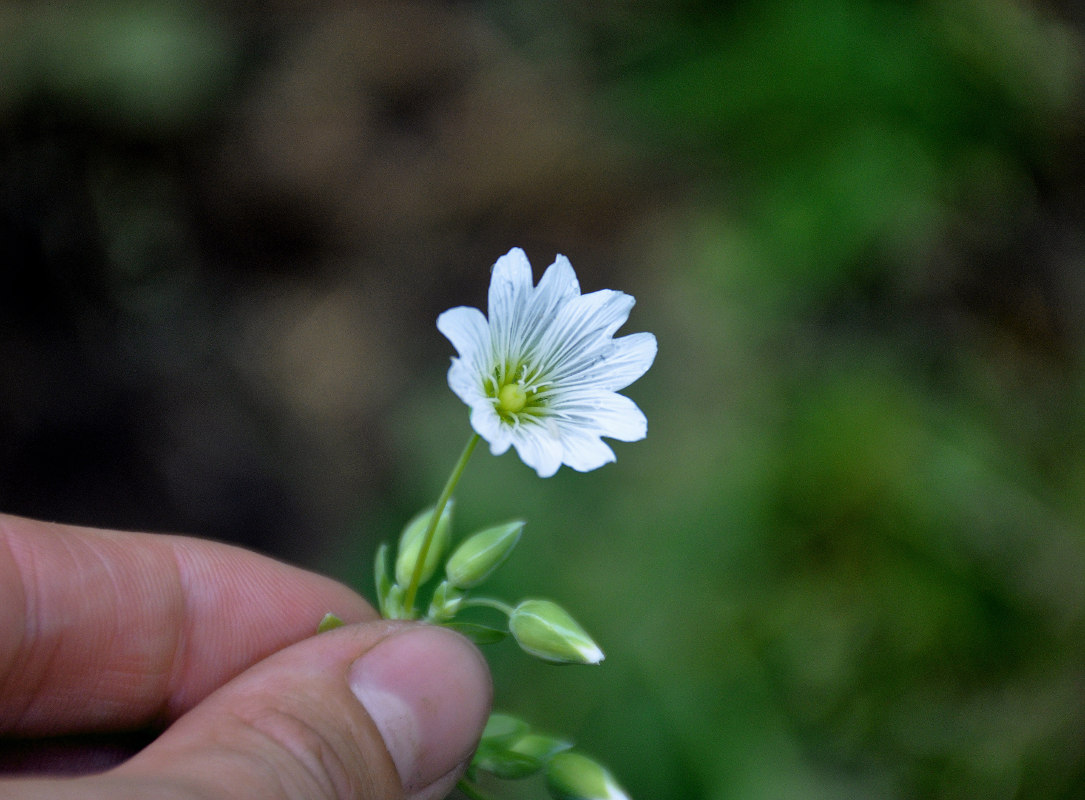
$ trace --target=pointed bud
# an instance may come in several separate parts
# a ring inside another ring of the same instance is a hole
[[[402,587],[397,584],[391,584],[386,594],[382,595],[380,609],[381,615],[387,619],[410,619],[404,607],[404,591]]]
[[[571,616],[554,602],[543,599],[527,599],[514,608],[509,618],[509,629],[519,645],[524,651],[541,659],[557,663],[597,664],[605,658],[603,652]]]
[[[480,531],[467,538],[454,552],[446,564],[446,574],[451,584],[462,589],[472,588],[483,582],[507,557],[518,542],[525,523],[521,521],[514,521]]]
[[[404,587],[410,584],[426,533],[432,519],[434,509],[431,508],[415,516],[405,527],[400,538],[395,567],[396,582]],[[420,580],[420,584],[429,579],[434,573],[449,543],[450,537],[453,501],[449,499],[437,524],[430,546],[426,554],[424,565]]]
[[[509,751],[521,754],[535,759],[543,764],[558,753],[571,749],[573,746],[572,742],[538,733],[527,733],[508,746]]]
[[[441,582],[434,591],[426,618],[436,621],[441,622],[451,619],[459,610],[465,597],[465,593],[452,586],[447,580]]]
[[[528,724],[519,718],[503,712],[491,712],[481,737],[483,745],[508,744],[528,733],[529,729]]]
[[[617,783],[611,774],[604,767],[588,757],[576,752],[568,751],[556,754],[548,763],[546,767],[547,787],[554,800],[629,800],[629,796]]]
[[[393,584],[388,572],[388,552],[389,548],[387,543],[381,543],[375,555],[374,568],[374,578],[379,610],[382,616],[389,618],[387,599]]]

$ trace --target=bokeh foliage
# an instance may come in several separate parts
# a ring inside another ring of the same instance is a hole
[[[5,372],[13,389],[1,432],[14,443],[0,485],[4,509],[93,523],[181,529],[243,541],[335,573],[366,589],[372,550],[436,494],[468,431],[465,411],[442,383],[449,348],[432,327],[436,313],[454,303],[483,304],[488,264],[516,243],[542,268],[556,250],[571,257],[586,290],[612,285],[638,297],[628,330],[654,330],[661,344],[657,365],[629,391],[650,418],[646,442],[617,446],[616,465],[541,481],[514,457],[476,454],[457,499],[459,533],[516,516],[528,519],[522,542],[498,580],[503,595],[553,595],[574,613],[608,653],[602,667],[582,670],[531,664],[503,645],[493,649],[499,702],[541,728],[569,734],[610,765],[635,796],[658,798],[1076,798],[1085,790],[1085,502],[1081,28],[1070,3],[773,0],[769,2],[381,4],[258,13],[189,4],[99,4],[38,19],[14,6],[0,7],[0,62],[14,79],[0,88],[3,137]]]

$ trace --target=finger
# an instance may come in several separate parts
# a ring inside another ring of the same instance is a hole
[[[179,720],[148,748],[112,772],[79,781],[0,782],[0,793],[15,798],[45,797],[118,800],[129,797],[167,797],[179,800],[226,798],[361,800],[437,800],[448,795],[470,758],[488,715],[491,696],[490,674],[480,653],[461,636],[445,629],[420,624],[379,622],[348,627],[314,637],[275,654],[238,677]]]
[[[185,712],[229,679],[280,648],[313,634],[321,617],[330,610],[348,622],[373,619],[377,615],[361,597],[336,582],[232,546],[183,537],[114,532],[43,523],[0,514],[0,736],[27,736],[127,729],[166,723]]]

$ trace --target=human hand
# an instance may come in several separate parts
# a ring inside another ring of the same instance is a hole
[[[0,778],[0,795],[15,800],[119,800],[151,797],[178,800],[225,798],[329,798],[435,800],[447,796],[468,762],[487,718],[491,695],[490,675],[479,652],[459,635],[438,627],[382,620],[362,598],[336,582],[228,545],[182,537],[99,531],[0,515],[0,769],[29,768],[38,775]],[[158,734],[146,747],[110,770],[73,777],[71,773],[109,766],[117,740],[101,737],[136,731]],[[330,610],[349,624],[313,637],[316,624]],[[63,756],[79,751],[78,761]]]

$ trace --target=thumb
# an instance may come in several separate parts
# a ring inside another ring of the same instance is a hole
[[[488,716],[492,687],[485,661],[475,647],[457,633],[431,625],[379,622],[349,626],[315,636],[274,654],[231,681],[183,717],[139,755],[101,778],[137,783],[160,790],[172,784],[183,798],[313,798],[333,800],[438,800],[450,792],[469,761]]]

